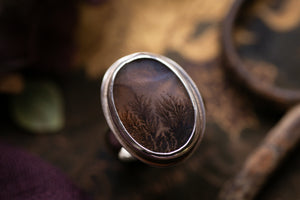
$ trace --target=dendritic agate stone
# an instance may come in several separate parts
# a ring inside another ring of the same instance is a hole
[[[184,86],[180,80],[167,66],[156,60],[148,58],[141,58],[125,64],[119,71],[115,77],[113,89],[113,97],[117,111],[123,125],[135,141],[145,148],[155,152],[166,153],[174,151],[185,145],[193,132],[194,122],[194,109],[190,98]]]

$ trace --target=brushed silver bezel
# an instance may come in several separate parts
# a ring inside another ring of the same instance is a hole
[[[167,57],[146,52],[137,52],[139,53],[134,53],[121,58],[111,65],[110,67],[106,72],[103,78],[101,88],[101,99],[103,112],[109,126],[114,135],[125,149],[136,158],[150,165],[163,166],[174,164],[188,157],[194,151],[196,146],[198,145],[202,138],[204,133],[206,120],[205,119],[205,111],[202,98],[194,82],[184,70],[175,62]],[[143,58],[155,60],[163,64],[171,70],[179,79],[185,88],[191,100],[194,110],[194,124],[193,131],[187,142],[181,147],[171,152],[164,153],[152,151],[139,144],[127,131],[119,117],[114,101],[113,90],[115,77],[121,68],[128,63],[138,59],[143,59]]]

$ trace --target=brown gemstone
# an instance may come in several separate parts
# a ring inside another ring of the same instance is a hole
[[[183,146],[188,140],[192,134],[194,123],[194,111],[192,103],[186,90],[179,78],[166,66],[158,61],[148,58],[143,58],[132,61],[123,66],[115,77],[113,92],[115,105],[119,116],[128,133],[132,136],[137,143],[151,151],[164,153],[171,152]]]

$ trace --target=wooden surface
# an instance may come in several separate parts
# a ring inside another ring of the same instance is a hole
[[[9,97],[1,95],[0,138],[9,143],[22,147],[48,161],[62,170],[79,186],[98,199],[216,199],[220,189],[225,182],[236,174],[249,154],[263,139],[266,134],[282,116],[272,109],[265,110],[263,102],[258,102],[230,80],[230,74],[224,73],[219,44],[219,25],[231,4],[231,1],[206,0],[182,1],[119,1],[111,0],[96,5],[81,2],[78,13],[79,19],[76,35],[77,53],[74,60],[75,65],[85,66],[83,68],[72,70],[57,81],[64,93],[66,109],[66,126],[62,131],[54,135],[38,136],[28,134],[11,122],[8,112]],[[121,163],[114,156],[105,142],[105,134],[108,130],[100,105],[100,87],[102,74],[117,58],[136,51],[150,51],[168,56],[180,64],[193,78],[203,96],[207,112],[207,127],[203,141],[193,156],[184,163],[168,168],[153,168],[140,163]],[[279,62],[269,59],[273,52],[268,50],[257,53],[256,48],[264,49],[265,44],[259,42],[252,46],[256,34],[265,35],[265,31],[255,33],[243,30],[237,34],[238,43],[242,43],[241,54],[252,62],[259,63],[252,72],[268,81],[279,80],[275,83],[282,85],[281,71],[294,74],[299,59],[282,58]],[[283,3],[275,1],[265,1],[257,6],[263,11],[250,13],[266,13],[254,17],[255,30],[267,30],[269,35],[262,41],[265,41],[273,35],[287,34],[298,30],[300,17],[295,5],[299,4],[299,0],[288,0]],[[300,149],[296,148],[282,164],[265,186],[257,198],[270,200],[279,199],[300,199],[299,185],[300,181]],[[294,46],[290,52],[298,52],[297,46],[298,38],[296,33],[286,37]],[[276,39],[278,45],[275,49],[287,48],[285,36]],[[299,87],[298,76],[287,83],[289,87]]]

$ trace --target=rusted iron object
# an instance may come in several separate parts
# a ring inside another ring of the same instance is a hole
[[[230,75],[237,79],[241,85],[246,88],[257,96],[269,101],[283,108],[290,108],[300,102],[300,91],[295,89],[291,89],[283,88],[277,86],[273,84],[267,84],[261,81],[256,77],[251,74],[247,69],[246,65],[242,59],[239,55],[235,46],[233,35],[234,31],[235,24],[241,13],[247,7],[249,2],[250,3],[254,1],[240,0],[236,0],[233,4],[221,27],[222,34],[221,35],[221,43],[223,51],[223,57],[226,64],[226,69],[231,72]]]
[[[248,200],[253,199],[258,192],[266,181],[269,176],[276,168],[287,154],[292,149],[296,146],[300,139],[300,104],[289,111],[280,121],[276,126],[271,129],[262,143],[247,159],[242,169],[232,180],[225,184],[220,194],[219,199],[224,200]]]
[[[293,149],[298,143],[300,139],[300,103],[300,91],[291,89],[281,88],[271,84],[266,84],[262,82],[248,71],[246,65],[238,54],[235,47],[233,35],[235,23],[246,6],[251,1],[241,0],[235,0],[229,13],[222,24],[222,32],[221,41],[226,68],[233,76],[238,81],[253,94],[258,97],[273,103],[283,109],[290,108],[292,109],[281,119],[279,123],[272,128],[260,146],[259,146],[249,156],[246,160],[244,165],[235,177],[224,185],[220,192],[219,199],[226,200],[249,200],[254,198],[268,178],[281,162],[291,149]]]

